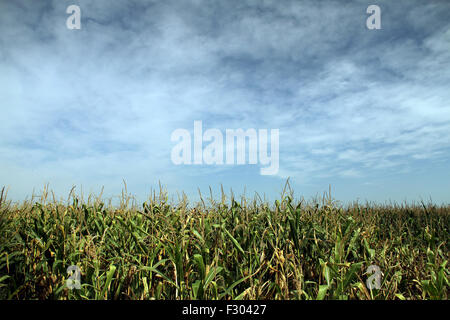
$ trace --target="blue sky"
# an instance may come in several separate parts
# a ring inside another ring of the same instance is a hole
[[[39,192],[47,182],[58,197],[66,197],[74,184],[85,193],[99,193],[103,186],[106,197],[120,195],[125,180],[129,191],[141,201],[161,182],[173,196],[182,191],[195,198],[199,187],[203,193],[225,189],[251,196],[256,192],[272,200],[279,195],[288,176],[296,195],[308,198],[332,188],[333,197],[343,201],[415,201],[432,198],[437,204],[450,201],[450,1],[392,1],[246,1],[240,0],[218,1],[11,1],[1,0],[0,5],[0,184],[9,187],[9,198],[19,200]],[[170,155],[175,143],[170,140],[173,130],[182,128],[192,131],[194,120],[202,120],[204,128],[230,129],[247,128],[280,129],[280,167],[277,175],[261,176],[259,165],[173,165]],[[366,29],[367,6],[377,4],[382,10],[382,30]],[[66,9],[71,3],[81,7],[81,30],[66,29]]]

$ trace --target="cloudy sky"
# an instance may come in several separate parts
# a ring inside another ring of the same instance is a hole
[[[60,197],[66,197],[74,184],[78,191],[99,193],[103,186],[106,197],[120,194],[125,179],[129,191],[142,201],[160,181],[174,195],[182,191],[194,197],[199,187],[202,192],[219,192],[221,183],[225,189],[251,196],[256,192],[271,199],[279,195],[288,176],[297,196],[311,197],[332,188],[333,196],[340,200],[409,201],[431,198],[438,203],[450,201],[450,0],[353,1],[280,0],[104,1],[36,1],[0,0],[0,184],[9,187],[9,197],[17,201],[39,192],[46,183]],[[195,120],[202,120],[204,129],[280,129],[279,171],[275,176],[260,175],[260,165],[174,165],[171,160],[171,133],[179,127],[192,131]],[[381,7],[381,30],[367,30],[367,7],[373,3]],[[81,8],[81,30],[68,30],[66,8],[73,3]]]

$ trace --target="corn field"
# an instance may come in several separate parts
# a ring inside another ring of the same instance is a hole
[[[45,189],[39,199],[14,203],[8,200],[3,189],[0,200],[0,299],[167,299],[171,300],[202,299],[265,299],[276,300],[307,299],[408,300],[448,298],[449,278],[448,264],[449,205],[419,204],[359,204],[341,205],[329,195],[307,201],[295,199],[289,187],[273,204],[256,196],[252,199],[229,197],[222,191],[222,198],[216,201],[212,196],[190,206],[185,195],[174,204],[163,190],[153,194],[144,204],[138,204],[127,193],[123,193],[120,203],[116,205],[103,201],[101,197],[90,196],[86,201],[72,192],[66,201],[55,201]],[[67,285],[69,266],[77,266],[81,272],[80,289],[71,289]],[[371,275],[367,270],[373,264],[381,271],[379,288],[369,288],[367,281]]]

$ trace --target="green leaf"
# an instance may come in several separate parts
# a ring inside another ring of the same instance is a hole
[[[202,255],[198,254],[194,254],[194,261],[198,267],[200,271],[200,274],[202,281],[205,279],[206,274],[206,270]]]
[[[192,232],[203,244],[204,240],[203,238],[197,230],[193,229]]]
[[[236,239],[231,235],[227,229],[223,228],[224,231],[231,240],[237,249],[244,255],[245,255],[245,252],[244,251]]]
[[[219,299],[221,299],[230,293],[233,289],[236,286],[242,282],[246,280],[252,276],[250,275],[249,275],[245,277],[240,279],[232,284],[224,293],[219,296]]]
[[[204,286],[204,290],[206,290],[209,284],[216,275],[220,273],[223,269],[222,267],[214,267],[213,269],[212,267],[208,274],[205,281]]]
[[[343,287],[343,288],[347,288],[347,287],[355,276],[356,276],[357,271],[358,271],[361,269],[363,262],[358,262],[360,263],[353,263],[350,268],[347,272],[344,280]]]
[[[316,298],[316,300],[324,300],[325,297],[328,289],[330,287],[327,285],[319,285],[319,289],[318,294]]]
[[[107,272],[106,281],[104,286],[101,292],[101,296],[102,298],[105,297],[105,293],[106,293],[110,284],[112,280],[112,278],[116,270],[116,266],[112,265],[111,264],[109,271]]]
[[[406,300],[406,299],[403,294],[399,293],[396,293],[395,296],[401,300]]]

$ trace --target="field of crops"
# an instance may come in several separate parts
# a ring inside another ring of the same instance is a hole
[[[94,197],[85,200],[71,193],[67,201],[56,201],[45,191],[39,199],[16,203],[7,200],[2,190],[0,201],[0,299],[448,299],[449,280],[448,261],[448,246],[450,205],[437,206],[430,203],[408,204],[355,204],[343,206],[328,196],[313,200],[294,199],[288,188],[276,203],[268,203],[257,197],[251,200],[222,195],[221,199],[203,199],[197,204],[189,204],[185,197],[176,202],[169,201],[166,193],[162,191],[143,204],[137,205],[125,192],[120,203],[114,206]],[[66,282],[69,276],[67,270],[70,265],[78,266],[81,271],[81,289],[70,289]],[[366,272],[371,264],[380,268],[380,287],[369,289],[366,281],[371,275]]]

